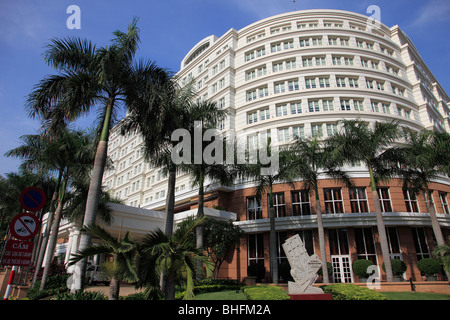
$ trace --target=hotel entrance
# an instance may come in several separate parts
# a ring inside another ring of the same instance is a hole
[[[351,258],[349,252],[349,246],[347,233],[347,229],[329,229],[328,231],[330,251],[332,268],[332,279],[334,283],[349,283],[353,282],[353,275],[351,267]]]

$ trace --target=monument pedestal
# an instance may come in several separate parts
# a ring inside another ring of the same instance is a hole
[[[332,300],[332,296],[331,294],[323,293],[312,293],[310,294],[289,294],[291,300]]]

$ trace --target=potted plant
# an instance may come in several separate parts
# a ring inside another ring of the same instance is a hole
[[[370,260],[364,259],[360,259],[353,262],[352,267],[354,274],[358,276],[359,280],[359,282],[363,282],[361,283],[367,282],[368,275],[367,270],[369,266],[373,265],[373,262]]]
[[[391,265],[393,276],[393,281],[396,282],[403,281],[403,273],[407,270],[407,266],[406,265],[402,260],[398,259],[391,259]],[[383,262],[382,267],[383,271],[387,271],[385,269],[385,265]]]
[[[419,260],[417,264],[418,269],[420,270],[422,274],[426,276],[426,280],[429,281],[437,281],[436,274],[440,272],[441,268],[441,267],[440,263],[436,260],[431,258],[424,258],[420,260]]]

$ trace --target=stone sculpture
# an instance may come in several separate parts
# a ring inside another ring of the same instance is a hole
[[[295,282],[288,281],[288,290],[290,295],[295,294],[318,294],[323,293],[323,290],[312,286],[318,276],[317,273],[321,266],[321,261],[316,254],[309,256],[299,235],[298,234],[287,239],[282,246],[285,252],[291,268],[291,274]]]

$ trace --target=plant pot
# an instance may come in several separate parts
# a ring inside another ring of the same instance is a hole
[[[434,275],[427,275],[426,277],[426,281],[437,281],[437,277]]]

